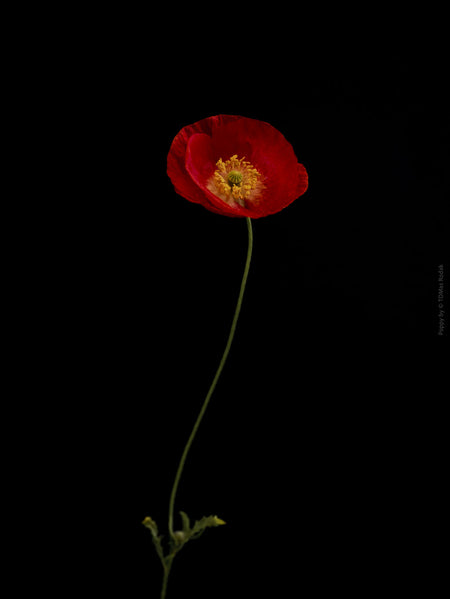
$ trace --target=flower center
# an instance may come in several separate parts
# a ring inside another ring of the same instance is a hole
[[[234,170],[233,170],[228,173],[227,181],[230,186],[235,185],[240,185],[242,181],[243,177],[242,173],[238,171]]]
[[[245,157],[239,159],[237,155],[234,155],[224,162],[221,157],[216,164],[217,168],[207,187],[220,198],[231,204],[237,203],[241,206],[245,207],[247,201],[254,202],[259,198],[264,187],[261,181],[261,173],[249,162],[245,160]]]

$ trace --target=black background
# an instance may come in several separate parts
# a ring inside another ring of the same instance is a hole
[[[211,31],[207,36],[164,27],[157,43],[155,24],[150,32],[116,25],[89,58],[81,89],[74,86],[69,114],[76,149],[69,200],[61,211],[61,238],[76,240],[68,253],[53,259],[65,282],[53,304],[64,325],[57,337],[68,352],[56,359],[65,399],[57,433],[68,446],[64,469],[49,447],[58,472],[71,472],[60,491],[59,506],[81,515],[73,581],[103,596],[158,597],[162,571],[142,518],[151,516],[166,535],[168,500],[179,457],[219,362],[228,333],[244,265],[247,240],[245,221],[218,216],[177,196],[166,174],[166,158],[172,139],[183,126],[215,114],[239,114],[269,122],[284,134],[309,173],[309,190],[283,212],[253,222],[254,250],[248,285],[232,351],[188,459],[175,505],[195,519],[215,513],[228,523],[186,546],[175,561],[168,597],[321,596],[339,591],[350,597],[379,595],[389,588],[400,594],[407,584],[428,591],[440,558],[433,553],[441,480],[438,463],[443,442],[439,427],[442,399],[440,393],[442,340],[438,335],[438,266],[444,263],[444,196],[448,179],[443,83],[421,45],[400,44],[392,50],[344,48],[321,38],[303,49],[294,37],[231,40]]]

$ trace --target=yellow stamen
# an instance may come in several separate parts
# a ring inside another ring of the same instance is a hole
[[[262,174],[249,162],[245,160],[245,157],[239,159],[237,155],[234,155],[224,162],[221,157],[216,164],[217,168],[207,187],[216,195],[227,202],[232,204],[236,203],[244,207],[246,206],[246,201],[254,202],[258,200],[264,187],[261,181]]]

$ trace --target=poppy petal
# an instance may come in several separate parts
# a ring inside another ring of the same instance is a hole
[[[167,172],[178,194],[192,202],[197,203],[203,203],[205,200],[204,195],[194,183],[187,173],[185,166],[185,157],[188,142],[191,136],[197,133],[204,133],[210,136],[213,131],[219,129],[228,123],[241,118],[241,117],[233,115],[216,115],[218,116],[208,117],[181,129],[172,142],[167,159]]]
[[[225,202],[216,196],[209,190],[207,186],[216,169],[216,160],[214,156],[211,136],[204,134],[195,134],[189,139],[186,150],[186,158],[185,162],[186,170],[194,183],[203,194],[203,204],[207,207],[222,214],[232,216],[237,216],[236,209]],[[240,209],[239,216],[244,216]]]
[[[268,123],[254,119],[235,115],[219,115],[207,118],[185,127],[180,131],[173,141],[168,155],[167,170],[177,192],[190,201],[200,203],[209,210],[228,216],[257,218],[278,212],[292,202],[306,191],[308,184],[308,177],[305,167],[298,163],[292,146],[280,132]],[[263,188],[255,198],[248,200],[246,207],[228,203],[212,193],[209,183],[216,169],[216,164],[219,159],[226,161],[235,155],[246,159],[262,176]]]

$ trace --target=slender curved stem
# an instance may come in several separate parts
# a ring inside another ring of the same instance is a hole
[[[173,527],[173,516],[176,493],[188,453],[197,432],[222,371],[228,356],[233,339],[241,307],[245,289],[251,260],[253,243],[253,237],[251,219],[247,217],[248,239],[248,248],[246,262],[237,303],[227,343],[218,368],[191,433],[185,447],[181,457],[170,497],[169,510],[169,523],[168,523],[170,535],[173,537],[174,532]]]

